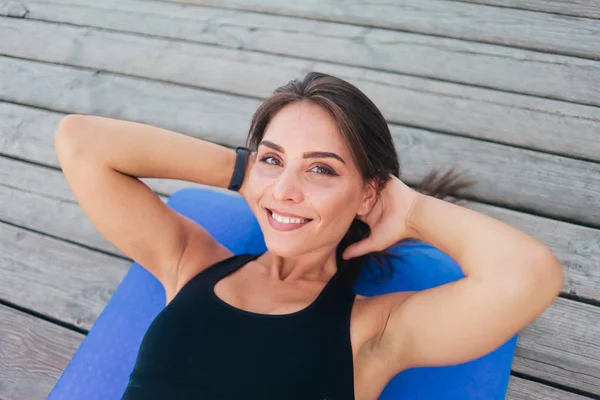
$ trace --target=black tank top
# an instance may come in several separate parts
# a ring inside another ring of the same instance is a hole
[[[212,289],[218,281],[262,254],[240,254],[221,261],[200,272],[187,283],[151,323],[143,339],[122,400],[182,399],[223,400],[257,399],[298,400],[354,400],[353,362],[350,335],[350,316],[355,297],[353,289],[357,273],[356,267],[340,267],[311,305],[297,312],[279,315],[261,314],[242,310],[230,305],[219,298]]]

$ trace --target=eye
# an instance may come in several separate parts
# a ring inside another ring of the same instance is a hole
[[[325,175],[336,176],[338,175],[334,170],[329,167],[325,165],[316,165],[310,170],[319,175]],[[271,155],[265,155],[260,158],[259,161],[266,164],[270,165],[277,166],[281,165],[281,162],[275,157]]]
[[[279,161],[275,157],[271,156],[264,156],[259,160],[262,162],[271,165],[278,165]],[[272,161],[269,161],[270,160]]]
[[[316,173],[320,174],[336,176],[337,174],[330,168],[324,165],[318,165],[314,167],[313,167],[312,171],[316,170],[321,171]]]

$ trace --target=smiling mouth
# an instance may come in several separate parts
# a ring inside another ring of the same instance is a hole
[[[274,229],[281,231],[288,231],[297,229],[302,227],[309,223],[313,219],[299,218],[294,218],[281,216],[275,213],[271,209],[265,208],[267,215],[269,223]]]

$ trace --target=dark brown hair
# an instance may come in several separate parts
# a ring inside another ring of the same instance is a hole
[[[307,101],[320,106],[330,113],[337,122],[342,135],[349,147],[352,158],[364,180],[374,182],[378,194],[389,179],[390,174],[400,178],[401,167],[390,131],[386,121],[380,111],[370,99],[355,86],[339,78],[319,72],[309,72],[302,81],[294,80],[276,89],[273,94],[260,105],[253,116],[246,143],[249,149],[256,152],[268,124],[275,114],[285,106],[294,102]],[[475,182],[465,180],[453,168],[439,177],[439,169],[431,170],[415,189],[422,193],[453,202],[457,202],[450,195],[458,190],[471,185]],[[369,225],[355,218],[346,234],[338,245],[337,250],[338,266],[348,262],[341,259],[342,251],[349,245],[365,238],[370,234]],[[384,251],[367,254],[376,260],[379,267],[381,276],[385,275],[386,266],[385,257],[399,255]],[[364,256],[350,260],[352,265],[363,265]],[[389,264],[390,273],[394,268]]]

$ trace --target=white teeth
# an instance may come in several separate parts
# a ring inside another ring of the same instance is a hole
[[[308,219],[289,218],[278,215],[275,213],[271,211],[273,219],[274,219],[279,222],[284,223],[290,224],[291,223],[303,223],[308,221]]]

